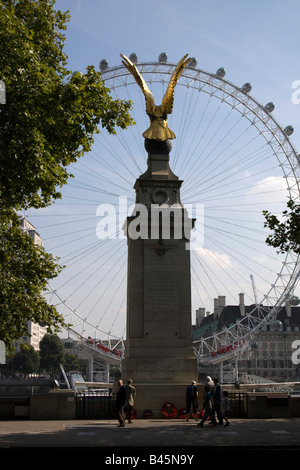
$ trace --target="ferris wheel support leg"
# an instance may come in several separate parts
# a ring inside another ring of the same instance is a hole
[[[223,364],[221,361],[220,365],[219,378],[221,384],[223,384]]]
[[[93,361],[93,357],[91,354],[89,364],[89,381],[92,382],[93,380],[93,371],[94,373],[93,369],[94,365]]]
[[[238,366],[238,355],[236,355],[235,360],[235,383],[238,383],[239,381]]]
[[[106,364],[106,382],[109,383],[110,377],[110,364],[108,361]]]

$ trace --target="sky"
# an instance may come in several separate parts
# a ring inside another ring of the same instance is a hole
[[[144,0],[110,0],[109,2],[100,0],[60,0],[56,2],[57,8],[70,11],[71,18],[66,35],[67,39],[65,50],[69,58],[70,68],[83,71],[88,63],[97,66],[102,58],[106,58],[111,66],[120,64],[120,53],[127,55],[135,51],[140,60],[148,61],[155,60],[161,52],[167,52],[170,62],[177,62],[186,52],[192,57],[196,57],[200,68],[213,72],[220,67],[225,67],[229,79],[239,85],[250,81],[256,98],[261,101],[274,101],[282,125],[293,123],[296,129],[300,109],[291,102],[292,83],[299,78],[299,59],[298,54],[300,43],[298,23],[300,6],[298,0],[276,1],[267,0],[247,2],[243,0],[214,1],[210,2],[187,0],[184,5],[180,0],[155,0],[150,3]]]
[[[168,62],[177,63],[185,53],[197,58],[197,68],[213,73],[223,66],[226,70],[226,80],[240,87],[247,82],[252,84],[251,96],[264,105],[269,102],[275,103],[274,117],[282,128],[292,124],[294,132],[290,139],[296,149],[300,149],[300,104],[295,86],[300,87],[300,44],[299,21],[300,5],[297,0],[273,1],[216,0],[209,2],[198,0],[154,0],[150,2],[131,0],[57,0],[56,8],[70,13],[71,18],[67,25],[65,49],[70,70],[84,72],[88,65],[94,65],[98,70],[101,59],[107,59],[110,68],[121,65],[120,53],[128,56],[133,52],[137,54],[139,63],[157,61],[161,52],[167,52]],[[114,159],[106,156],[97,137],[93,151],[74,168],[80,183],[70,182],[65,192],[66,196],[60,203],[42,212],[29,211],[28,217],[42,236],[46,248],[61,257],[68,266],[62,281],[58,280],[57,287],[64,282],[69,290],[58,292],[72,321],[83,324],[82,318],[91,324],[89,330],[85,325],[85,334],[96,326],[119,336],[124,334],[126,307],[126,241],[122,238],[105,243],[95,237],[97,227],[96,208],[102,203],[111,203],[114,195],[129,196],[128,204],[133,204],[133,182],[145,169],[145,155],[139,156],[138,164],[129,162],[130,153],[120,144],[123,138],[106,141],[106,149],[114,147],[125,163],[125,169]],[[219,163],[214,166],[214,189],[205,200],[204,190],[210,179],[209,162],[202,171],[207,175],[204,182],[197,179],[197,170],[190,155],[188,167],[180,154],[192,152],[187,137],[185,146],[180,132],[173,151],[175,163],[178,154],[177,170],[186,182],[185,203],[204,205],[205,229],[205,245],[195,250],[195,260],[192,265],[193,319],[197,308],[203,307],[212,312],[213,298],[228,292],[228,303],[237,303],[240,289],[256,292],[248,274],[254,274],[257,290],[262,293],[267,291],[278,268],[274,266],[273,274],[266,273],[259,279],[263,269],[272,264],[267,258],[269,252],[263,247],[248,254],[248,261],[243,269],[240,264],[241,251],[235,253],[236,240],[230,241],[235,232],[235,226],[249,223],[247,230],[260,237],[259,243],[263,246],[262,221],[255,218],[261,210],[271,208],[280,213],[283,197],[274,208],[274,191],[281,191],[282,179],[269,156],[268,167],[259,161],[259,145],[251,150],[257,154],[255,170],[250,165],[246,168],[231,157],[235,168],[240,168],[237,179],[220,181],[218,174],[227,171],[228,165],[218,152]],[[246,208],[248,199],[256,210],[237,215],[231,206],[231,218],[213,217],[215,205],[226,201],[226,197],[236,200],[242,197]],[[216,107],[203,119],[202,126],[214,121],[217,130],[214,139],[212,134],[206,145],[209,152],[217,151],[216,138],[227,115],[223,110],[218,111],[218,118],[212,117]],[[136,127],[145,130],[145,119],[136,110],[139,101],[132,86],[129,91],[138,118]],[[174,111],[174,132],[178,133],[180,110],[188,103],[178,98],[178,107]],[[253,129],[240,128],[236,117],[235,130],[240,137],[247,130],[251,141]],[[222,142],[224,148],[232,142],[229,123]],[[243,144],[236,144],[235,151],[241,161]],[[241,280],[245,276],[245,283],[237,286],[237,279],[229,275],[229,270]],[[199,116],[199,110],[190,118],[194,126]],[[241,192],[229,194],[232,184]],[[200,92],[201,108],[205,109],[204,97]],[[77,273],[83,274],[82,280],[76,284]],[[219,284],[214,291],[207,286],[216,284],[218,278]],[[133,148],[135,144],[132,136],[127,145]],[[247,238],[245,234],[243,250],[246,254]],[[253,297],[249,292],[247,302],[253,304]],[[68,238],[69,231],[76,235],[70,242]],[[89,306],[84,306],[84,299],[89,297]],[[77,319],[72,316],[74,310],[80,315]],[[222,244],[228,233],[228,245]],[[94,237],[93,241],[88,239],[92,231]],[[70,248],[75,242],[77,249]],[[264,196],[259,190],[264,187]],[[132,133],[128,130],[124,138]]]

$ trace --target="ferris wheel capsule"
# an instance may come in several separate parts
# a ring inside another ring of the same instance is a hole
[[[84,75],[79,71],[75,71],[72,73],[72,77],[73,79],[76,75],[80,76]]]
[[[136,53],[131,53],[129,57],[129,58],[134,64],[138,62],[138,58]]]
[[[287,136],[289,136],[293,134],[294,130],[293,126],[289,125],[284,129],[284,133],[285,132]]]
[[[252,85],[248,82],[244,84],[242,88],[242,89],[245,93],[249,93],[251,91],[252,87]]]
[[[218,69],[216,73],[217,76],[221,78],[223,78],[225,76],[226,72],[224,68],[222,67]]]
[[[161,63],[166,63],[168,59],[168,57],[166,53],[164,52],[163,52],[159,55],[158,62]]]
[[[272,331],[279,331],[282,326],[282,322],[276,319],[270,321],[270,327]]]
[[[300,304],[300,299],[296,296],[292,296],[290,299],[290,303],[292,306],[296,306]]]
[[[99,64],[99,68],[101,72],[104,72],[108,67],[108,61],[106,59],[102,59]]]
[[[275,108],[275,106],[273,102],[270,102],[266,104],[265,107],[266,110],[271,113]]]
[[[193,58],[191,58],[188,64],[189,67],[193,67],[193,68],[197,66],[197,60],[194,56]]]

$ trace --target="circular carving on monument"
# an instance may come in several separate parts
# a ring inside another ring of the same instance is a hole
[[[148,139],[146,137],[144,144],[146,150],[148,154],[162,154],[167,155],[171,152],[172,148],[172,144],[171,140],[159,141],[160,140]]]
[[[156,204],[163,204],[167,202],[169,198],[169,197],[168,193],[164,190],[160,189],[156,189],[152,191],[152,201]]]

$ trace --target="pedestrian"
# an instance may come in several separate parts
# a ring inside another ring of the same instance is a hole
[[[118,383],[119,388],[117,394],[116,401],[117,415],[119,423],[118,427],[125,427],[125,411],[126,397],[126,393],[124,385],[122,380],[119,380]]]
[[[222,397],[222,388],[217,378],[214,378],[213,381],[214,382],[214,386],[212,390],[213,411],[214,416],[216,415],[218,420],[218,424],[223,425],[223,419],[221,411]]]
[[[186,414],[187,416],[186,421],[189,421],[190,411],[192,406],[192,412],[195,416],[195,420],[198,420],[197,416],[198,400],[198,391],[196,381],[192,381],[191,385],[188,386],[186,390]]]
[[[209,376],[207,376],[205,380],[205,385],[209,387],[209,388],[211,392],[214,386],[214,383],[211,377]],[[203,398],[202,396],[203,402],[203,406],[204,408],[205,396],[205,388],[203,391]]]
[[[136,390],[134,386],[132,385],[133,383],[132,379],[128,379],[127,382],[127,384],[125,388],[126,394],[126,405],[128,412],[128,424],[130,424],[132,423],[131,419],[133,406],[134,406],[134,401],[136,394]]]
[[[206,419],[210,417],[212,425],[217,425],[214,415],[212,411],[212,398],[210,390],[210,387],[207,385],[205,385],[204,390],[205,394],[204,401],[204,413],[201,422],[196,426],[202,427]]]
[[[223,391],[222,408],[222,416],[226,423],[224,426],[229,426],[229,421],[228,419],[230,406],[229,401],[228,395],[228,391]]]
[[[214,383],[210,376],[207,376],[206,379],[206,386],[207,384],[210,388],[211,390],[214,386]]]

